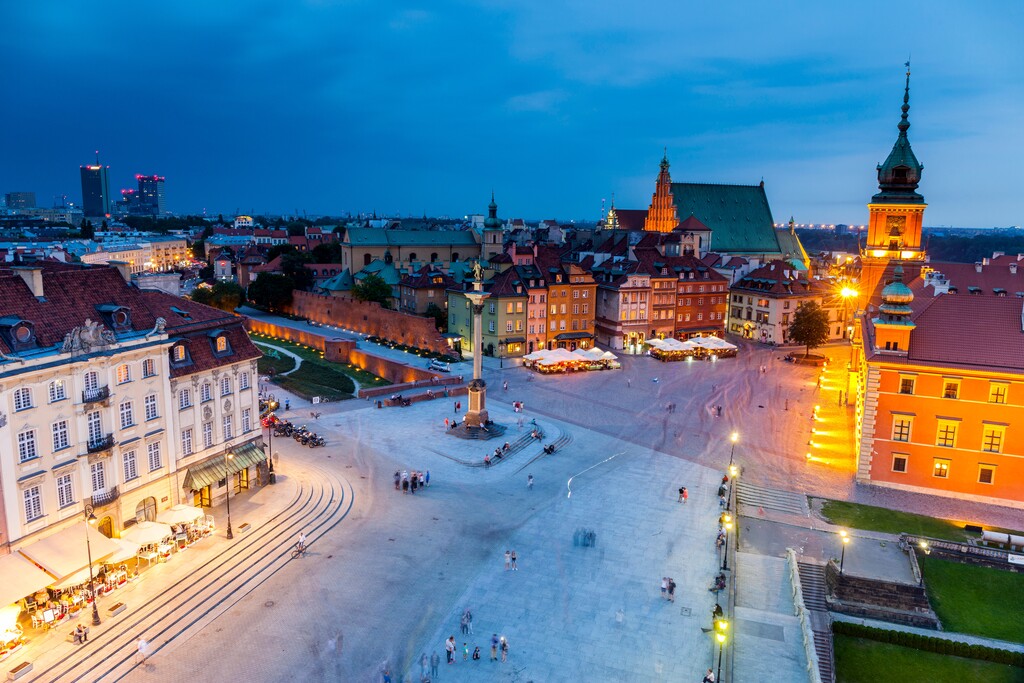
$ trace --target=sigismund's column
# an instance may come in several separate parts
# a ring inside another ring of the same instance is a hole
[[[474,355],[473,366],[473,378],[468,387],[468,408],[465,418],[465,427],[480,427],[486,424],[489,418],[486,408],[486,383],[482,376],[482,314],[484,306],[483,301],[490,296],[489,292],[484,292],[479,269],[477,269],[476,278],[473,283],[473,290],[465,294],[471,303],[473,312],[473,326],[472,339]]]

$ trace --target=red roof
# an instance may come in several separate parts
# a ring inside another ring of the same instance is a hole
[[[634,209],[615,209],[620,229],[629,230],[643,230],[646,222],[648,210]]]

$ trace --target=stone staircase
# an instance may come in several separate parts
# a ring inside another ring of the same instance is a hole
[[[806,495],[799,493],[755,485],[740,479],[737,485],[736,494],[737,506],[743,506],[747,508],[741,512],[749,517],[755,515],[759,508],[790,514],[809,516],[809,509]]]
[[[825,567],[821,565],[798,561],[799,576],[805,607],[809,615],[821,681],[830,683],[835,681],[833,644],[831,630],[831,619],[829,615],[826,600],[826,590]]]

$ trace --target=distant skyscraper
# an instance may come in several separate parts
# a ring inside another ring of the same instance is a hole
[[[36,198],[34,192],[11,192],[5,194],[5,202],[8,209],[24,209],[36,207]]]
[[[100,166],[97,151],[97,159],[95,165],[80,166],[84,215],[88,217],[103,217],[109,215],[111,211],[111,202],[109,186],[109,167]]]
[[[165,198],[164,189],[165,177],[154,175],[150,176],[138,175],[136,177],[138,184],[138,199],[140,206],[140,210],[151,215],[162,216],[165,212]]]

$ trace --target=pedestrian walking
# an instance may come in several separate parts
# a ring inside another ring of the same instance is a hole
[[[497,661],[497,650],[499,641],[496,633],[492,635],[491,643],[490,660],[493,661]]]
[[[509,647],[507,639],[503,635],[501,638],[501,660],[503,663],[508,661],[507,660],[509,652]]]
[[[468,633],[471,635],[473,634],[473,625],[472,627],[473,616],[470,610],[468,609],[464,612],[467,620]]]
[[[667,599],[668,577],[663,577],[661,583],[661,595],[663,599]]]
[[[465,612],[460,619],[460,624],[461,634],[466,635],[468,634],[468,623],[467,618]]]
[[[473,651],[472,658],[475,662],[481,659],[480,650],[479,646],[476,646]]]
[[[511,564],[511,551],[506,550],[504,556],[504,568],[507,572],[510,568]]]
[[[400,472],[396,471],[394,475],[394,481],[395,489],[396,491],[400,489],[401,477]]]
[[[428,677],[428,664],[429,660],[425,652],[421,656],[420,660],[421,670],[421,679],[424,679]]]
[[[141,636],[137,642],[137,663],[145,665],[148,654],[148,643]]]
[[[669,578],[668,587],[668,598],[670,602],[674,602],[674,593],[675,595],[676,584],[672,578]]]
[[[425,473],[424,478],[424,482],[427,487],[429,487],[430,483],[430,473],[428,469]]]
[[[403,478],[402,482],[402,486],[403,494],[408,494],[409,490],[409,481]]]
[[[681,486],[678,490],[678,495],[677,502],[683,502],[683,498],[685,489],[685,487]]]
[[[444,421],[446,431],[449,430],[450,426],[450,419],[446,417]]]
[[[458,402],[453,402],[453,411],[456,415],[458,412]]]
[[[508,388],[508,383],[509,382],[505,381],[503,383],[503,390],[507,392]]]
[[[424,472],[419,472],[418,476],[419,478],[419,488],[421,489],[425,488],[426,485],[425,476]]]
[[[529,490],[533,490],[534,478],[532,474],[528,474],[527,484]]]
[[[511,560],[511,568],[513,571],[517,571],[517,554],[515,550],[512,550],[510,558]]]
[[[682,487],[682,501],[685,505],[688,500],[688,491],[686,487],[684,487],[686,486]]]
[[[389,668],[386,665],[382,673],[382,683],[392,683],[392,680]]]
[[[719,496],[719,501],[720,509],[725,509],[726,505],[726,498],[724,494]]]
[[[446,655],[448,664],[454,664],[454,654],[456,647],[454,636],[453,635],[448,638],[445,644]]]
[[[430,661],[431,667],[431,678],[438,678],[438,667],[440,658],[436,651],[431,655]]]
[[[463,661],[468,661],[469,657],[469,651],[468,644],[464,641],[463,648]]]
[[[629,378],[627,378],[627,388],[630,388],[631,386],[631,379]]]
[[[285,410],[290,410],[290,399],[286,398],[285,403]],[[819,387],[820,385],[820,379],[819,381]]]

